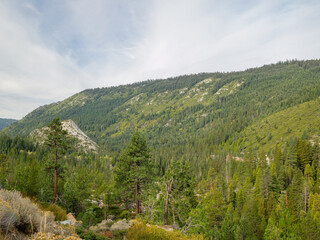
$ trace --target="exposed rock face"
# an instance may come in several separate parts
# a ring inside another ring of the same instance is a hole
[[[63,121],[62,120],[62,125],[63,129],[67,131],[69,135],[77,139],[78,139],[79,143],[78,144],[85,149],[96,151],[97,151],[98,147],[98,145],[87,136],[71,119]]]
[[[71,225],[72,224],[71,220],[67,220],[59,222],[59,224],[64,225]]]
[[[61,121],[63,130],[66,130],[70,136],[76,139],[77,139],[77,147],[81,148],[85,151],[92,151],[96,152],[98,149],[98,145],[87,136],[70,118],[69,120]],[[45,135],[45,131],[48,127],[45,127],[41,129],[36,129],[30,133],[30,136],[35,139],[35,140],[41,144],[43,144],[46,137]]]

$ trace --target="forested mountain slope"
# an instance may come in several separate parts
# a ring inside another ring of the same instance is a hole
[[[161,80],[147,81],[124,86],[96,89],[89,89],[74,95],[63,101],[40,107],[29,114],[18,122],[11,125],[1,132],[11,136],[18,135],[26,136],[33,130],[47,125],[53,118],[58,116],[62,120],[71,119],[92,139],[111,154],[117,155],[136,127],[146,137],[150,147],[157,150],[156,161],[165,162],[171,159],[183,158],[198,164],[223,146],[237,152],[241,149],[229,147],[236,141],[247,138],[239,132],[251,134],[248,127],[252,125],[255,130],[261,119],[305,102],[317,99],[320,95],[320,60],[310,60],[308,61],[290,61],[269,65],[240,72],[220,73],[205,73],[183,76]]]
[[[0,130],[4,129],[5,128],[14,122],[18,121],[17,120],[11,119],[0,118]]]
[[[274,147],[274,144],[282,145],[294,140],[294,138],[300,138],[308,140],[313,144],[319,142],[320,132],[320,99],[318,99],[301,104],[295,106],[279,112],[254,123],[246,128],[240,133],[240,137],[235,137],[236,139],[240,139],[239,147],[243,149],[250,148],[254,150],[263,150],[265,152]],[[233,143],[232,139],[229,142]]]

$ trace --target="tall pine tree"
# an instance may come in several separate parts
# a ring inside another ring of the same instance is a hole
[[[67,141],[67,131],[62,129],[62,124],[59,118],[58,116],[58,118],[54,118],[52,122],[48,125],[48,127],[46,131],[46,145],[47,145],[53,149],[54,157],[54,162],[52,166],[49,167],[54,169],[54,192],[53,196],[52,203],[55,204],[57,197],[58,175],[59,166],[58,163],[58,159],[60,158],[60,154],[64,153],[64,151],[68,148]]]
[[[150,154],[145,140],[141,136],[137,131],[132,136],[129,143],[126,147],[122,152],[120,156],[119,161],[115,169],[115,180],[121,195],[124,199],[127,205],[131,200],[135,199],[136,205],[136,214],[140,214],[140,207],[143,189],[147,187],[147,185],[153,177],[153,170],[152,165],[150,159]]]

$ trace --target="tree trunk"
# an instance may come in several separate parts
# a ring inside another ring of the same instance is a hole
[[[288,198],[287,191],[285,191],[285,198],[286,208],[288,204]]]
[[[307,212],[307,188],[305,184],[304,191],[304,195],[305,205],[304,208],[306,214]]]
[[[107,218],[107,208],[108,207],[104,206],[104,220],[108,219]]]
[[[137,180],[136,182],[136,194],[135,192],[136,198],[136,214],[137,216],[140,212],[140,202],[138,197],[139,193],[139,184]]]
[[[167,188],[166,197],[165,210],[164,219],[165,225],[168,225],[168,211],[169,199],[169,195],[171,191],[173,182],[173,179],[171,179],[171,180],[168,187]]]
[[[165,206],[164,221],[165,225],[168,225],[168,211],[169,197],[169,192],[167,188],[166,199]]]
[[[172,211],[173,219],[173,225],[175,225],[175,216],[174,207],[172,207]]]
[[[53,197],[52,204],[55,204],[56,203],[57,193],[57,185],[58,181],[57,170],[57,157],[58,159],[57,153],[57,149],[56,144],[54,147],[55,151],[54,149],[55,155],[55,160],[54,175],[54,193]]]
[[[226,182],[228,186],[229,180],[229,175],[230,177],[229,173],[230,169],[229,165],[230,161],[230,155],[227,155],[226,160]]]
[[[266,209],[267,207],[267,212],[268,218],[270,216],[269,211],[269,192],[267,188],[267,204]]]

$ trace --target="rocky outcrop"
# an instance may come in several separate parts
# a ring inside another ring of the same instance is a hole
[[[67,131],[69,135],[77,139],[78,141],[78,145],[80,145],[83,149],[87,150],[96,151],[98,150],[98,145],[87,136],[71,119],[63,121],[62,120],[62,125],[63,129]]]
[[[73,215],[71,214],[73,213],[68,213],[67,216],[67,220],[71,220],[70,221],[73,226],[77,221]]]
[[[86,152],[90,151],[97,152],[98,150],[98,145],[87,136],[71,119],[60,122],[62,123],[62,128],[68,132],[68,135],[72,137],[77,140],[76,145],[76,147],[83,149]],[[45,130],[49,128],[45,127],[44,128],[38,129],[33,130],[29,135],[39,143],[42,144],[44,143],[46,138],[45,134]]]

